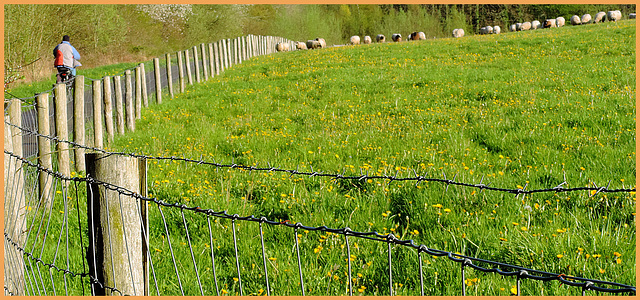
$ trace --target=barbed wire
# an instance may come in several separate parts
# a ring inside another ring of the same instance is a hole
[[[120,295],[124,295],[121,291],[114,287],[105,286],[102,282],[99,281],[90,274],[88,273],[77,273],[70,270],[61,268],[57,266],[53,263],[49,263],[45,262],[40,258],[36,257],[33,253],[27,251],[21,247],[14,241],[10,238],[6,232],[4,234],[5,241],[12,245],[16,250],[20,252],[25,256],[35,262],[36,264],[39,263],[47,268],[56,270],[56,271],[72,277],[88,278],[91,283],[99,285],[102,288],[110,290],[112,292],[119,293]],[[5,285],[5,291],[8,291],[7,287]]]
[[[637,289],[633,286],[619,283],[548,272],[533,269],[474,257],[452,252],[430,248],[423,244],[417,244],[412,240],[400,240],[393,234],[381,234],[376,231],[366,232],[360,232],[352,230],[348,227],[340,228],[331,228],[324,225],[316,227],[303,225],[299,222],[269,220],[265,217],[243,216],[236,214],[231,214],[226,211],[217,211],[210,209],[204,209],[197,206],[188,206],[180,202],[171,203],[152,197],[147,197],[123,187],[89,177],[84,178],[65,176],[55,171],[47,169],[38,164],[34,163],[5,150],[5,154],[22,161],[22,163],[46,173],[61,180],[82,182],[99,185],[120,195],[155,204],[159,206],[190,211],[194,213],[235,221],[246,221],[277,226],[284,226],[296,230],[301,229],[311,231],[329,232],[347,237],[351,236],[359,238],[412,248],[420,253],[424,253],[434,256],[445,256],[450,260],[461,264],[462,269],[469,267],[485,273],[496,273],[503,276],[514,277],[521,279],[529,279],[546,282],[555,281],[574,287],[582,287],[583,291],[591,290],[610,293],[635,293]],[[482,267],[478,264],[486,264],[498,267],[488,268]],[[612,286],[618,288],[606,288],[595,284]],[[506,271],[502,269],[510,269],[515,271]]]
[[[298,169],[288,169],[273,167],[268,163],[268,167],[248,166],[234,163],[228,164],[206,161],[201,159],[197,160],[188,158],[182,158],[173,156],[169,157],[152,156],[141,154],[121,152],[112,152],[102,149],[81,145],[72,141],[62,140],[54,136],[49,136],[43,135],[35,131],[12,124],[5,121],[5,124],[19,129],[29,134],[49,139],[54,142],[65,143],[75,147],[102,153],[109,156],[116,155],[153,160],[165,160],[178,161],[220,168],[237,169],[252,172],[275,172],[288,173],[291,177],[295,175],[300,176],[329,178],[335,182],[339,180],[346,180],[365,181],[370,180],[407,181],[414,181],[416,186],[422,182],[436,182],[445,184],[447,189],[450,185],[477,188],[481,192],[485,190],[502,192],[514,194],[516,197],[525,194],[529,194],[550,192],[561,193],[565,192],[586,191],[595,192],[589,196],[592,197],[599,193],[608,193],[635,192],[636,188],[631,188],[609,189],[611,181],[610,179],[606,186],[599,186],[595,183],[591,182],[592,187],[587,186],[581,187],[567,188],[562,186],[567,185],[566,180],[554,187],[529,190],[525,190],[529,183],[525,183],[522,188],[511,189],[491,186],[487,184],[483,184],[484,177],[476,184],[455,181],[457,174],[451,179],[447,179],[446,175],[443,171],[443,178],[426,177],[427,173],[423,176],[417,174],[416,170],[409,170],[414,173],[414,177],[398,177],[399,171],[394,175],[369,175],[368,170],[365,175],[360,168],[360,175],[345,175],[344,171],[341,173],[324,173],[316,171],[311,166],[311,171],[298,171]]]

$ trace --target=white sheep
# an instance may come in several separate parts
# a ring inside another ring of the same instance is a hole
[[[315,40],[319,42],[320,46],[319,48],[326,48],[326,41],[322,38],[316,38]]]
[[[514,32],[516,31],[516,24],[511,24],[509,28],[509,31]]]
[[[556,18],[556,25],[557,27],[561,27],[565,25],[565,18],[563,17],[560,17]]]
[[[609,21],[613,21],[616,22],[622,18],[621,12],[618,10],[614,11],[608,11],[607,14],[607,18]]]
[[[315,40],[308,40],[306,43],[307,48],[310,49],[314,49],[321,48],[321,45],[319,41]]]
[[[395,42],[401,42],[402,40],[402,35],[397,33],[393,33],[395,34],[392,34],[392,41]]]
[[[371,44],[372,42],[372,40],[370,36],[365,36],[363,40],[363,44]]]
[[[595,15],[594,19],[594,23],[597,23],[606,21],[606,13],[604,12],[599,12]]]
[[[459,38],[463,37],[465,33],[463,29],[459,28],[461,29],[454,29],[452,33],[453,37],[455,38]]]
[[[579,25],[581,24],[581,20],[579,16],[575,15],[573,15],[570,19],[571,26],[572,25]]]
[[[528,22],[523,22],[522,25],[522,29],[523,31],[528,30],[530,30],[532,26],[531,22],[530,22],[526,21]]]
[[[546,19],[544,23],[543,28],[551,28],[558,27],[557,24],[558,19]]]
[[[379,43],[384,43],[386,40],[385,36],[381,34],[378,34],[376,37],[376,42]]]
[[[520,31],[524,30],[522,28],[523,23],[516,23],[516,31]]]
[[[289,43],[283,43],[281,42],[276,44],[276,50],[279,52],[285,52],[290,50]]]
[[[585,14],[583,15],[582,15],[581,19],[581,23],[583,24],[587,24],[591,22],[592,18],[590,14]]]
[[[542,24],[537,20],[535,20],[531,22],[531,29],[533,30],[537,29],[541,29],[542,28]]]
[[[497,26],[493,26],[493,33],[495,34],[499,34],[501,33],[501,29],[500,27],[496,25]]]
[[[296,49],[299,50],[304,50],[308,49],[308,48],[306,44],[307,43],[301,42],[296,42],[295,45],[296,45]]]
[[[360,43],[360,37],[358,36],[352,36],[350,39],[350,43],[353,45],[359,45]]]

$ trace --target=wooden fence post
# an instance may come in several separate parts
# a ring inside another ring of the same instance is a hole
[[[144,63],[140,63],[141,77],[142,94],[143,104],[146,108],[147,107],[149,106],[148,95],[147,86],[145,66]]]
[[[139,66],[135,68],[135,111],[136,119],[141,119],[142,100],[141,87],[142,86],[141,81],[141,71]]]
[[[74,82],[74,142],[82,145],[86,145],[85,134],[85,108],[84,85],[84,76],[80,75],[75,77]],[[85,163],[84,159],[85,149],[81,147],[77,147],[74,149],[75,169],[79,172],[85,172]],[[49,110],[48,103],[46,105],[47,112]],[[47,116],[46,124],[49,124],[49,120]],[[49,132],[49,128],[47,128],[47,132]],[[47,98],[48,100],[48,93]]]
[[[171,58],[170,53],[166,53],[166,63],[167,81],[167,85],[170,99],[174,98],[174,94],[173,83],[171,65]]]
[[[216,54],[214,48],[214,43],[210,43],[208,44],[209,50],[209,54],[210,72],[210,76],[213,77],[216,75],[217,75],[215,71],[216,64],[215,60]]]
[[[156,96],[157,104],[161,104],[162,102],[162,93],[161,78],[160,73],[159,58],[155,58],[153,59],[154,65],[155,82]]]
[[[125,73],[125,120],[127,127],[131,132],[135,131],[135,116],[133,98],[133,94],[132,77],[131,70],[126,70]]]
[[[56,132],[57,138],[62,141],[68,141],[68,127],[67,123],[68,118],[67,109],[67,97],[66,84],[62,83],[56,85],[54,89],[54,93]],[[70,177],[70,165],[69,144],[62,142],[58,142],[56,149],[58,153],[58,170],[64,177]],[[65,187],[69,182],[63,181],[62,183]]]
[[[124,113],[122,89],[121,76],[114,76],[115,95],[116,107],[116,125],[118,133],[122,135],[125,133],[125,120]]]
[[[219,73],[223,73],[226,66],[225,67],[224,56],[224,40],[221,40],[217,42],[218,46],[218,61],[220,66],[219,69]]]
[[[51,140],[45,137],[50,135],[49,94],[45,93],[37,96],[36,100],[38,123],[38,133],[42,135],[38,137],[38,164],[44,168],[49,170],[53,170],[51,152]],[[39,188],[39,199],[41,199],[41,204],[47,212],[50,209],[51,205],[50,197],[46,197],[48,193],[51,193],[53,184],[53,177],[49,174],[45,172],[38,172]],[[79,170],[81,167],[77,165],[78,159],[76,155],[76,169]],[[82,121],[84,121],[84,112],[82,110]],[[85,166],[82,166],[81,169],[86,172]],[[80,122],[82,123],[82,129],[84,129],[84,122]],[[84,164],[84,155],[81,160]],[[77,83],[77,81],[79,76],[75,78]],[[82,136],[84,140],[84,130]],[[81,107],[85,107],[83,103]],[[77,139],[76,142],[80,143]],[[78,130],[77,128],[73,130]]]
[[[102,101],[101,80],[96,80],[92,82],[93,92],[93,112],[94,134],[94,147],[102,149],[104,146],[104,133],[102,115]]]
[[[189,85],[193,85],[193,80],[191,71],[191,67],[189,54],[189,50],[185,50],[185,60],[187,76]]]
[[[113,113],[112,92],[112,88],[111,81],[109,76],[105,76],[103,79],[103,91],[105,126],[107,134],[107,142],[112,143],[114,139],[114,130]],[[83,164],[84,162],[84,156],[83,158]]]
[[[102,184],[91,182],[87,184],[87,207],[89,242],[89,248],[87,252],[87,260],[89,264],[89,274],[96,277],[98,283],[92,284],[95,295],[112,295],[117,293],[103,287],[115,287],[125,295],[145,295],[145,271],[143,246],[142,229],[147,227],[141,216],[141,206],[147,206],[145,202],[130,196],[124,196],[118,192],[107,188]],[[140,172],[141,167],[145,164],[144,159],[99,153],[91,153],[86,156],[88,178],[122,187],[134,193],[139,194],[142,186]]]
[[[198,48],[197,46],[193,46],[193,54],[194,66],[196,82],[200,83],[201,82],[200,69],[199,64]]]
[[[185,79],[184,70],[183,55],[182,51],[178,51],[178,62],[179,76],[180,92],[183,93],[184,93],[185,89]]]
[[[5,236],[4,259],[4,278],[5,294],[7,296],[7,290],[15,295],[21,296],[25,295],[25,288],[24,263],[23,254],[15,247],[20,247],[24,248],[24,237],[22,233],[24,220],[25,206],[24,195],[22,191],[23,187],[23,180],[22,168],[18,164],[18,160],[11,158],[8,154],[4,154],[4,214],[5,220],[9,219],[9,222],[5,221],[5,225],[4,234],[18,245],[8,244]],[[4,128],[4,150],[15,153],[15,148],[13,142],[13,132],[17,132],[19,129],[5,125]],[[5,115],[5,122],[12,123],[10,115]],[[12,102],[20,101],[13,98]]]
[[[207,81],[209,76],[208,75],[208,69],[207,67],[208,61],[206,53],[207,53],[205,44],[203,42],[201,45],[201,54],[203,69],[203,73],[204,81]]]

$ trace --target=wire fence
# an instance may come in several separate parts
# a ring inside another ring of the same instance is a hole
[[[374,180],[392,182],[432,182],[442,184],[447,190],[450,185],[519,196],[536,193],[570,193],[589,191],[591,196],[600,193],[635,193],[635,188],[609,189],[610,181],[606,186],[568,187],[566,180],[553,187],[537,189],[499,187],[488,184],[456,181],[456,177],[419,175],[415,170],[405,174],[373,175],[361,170],[359,175],[347,175],[343,172],[302,171],[271,166],[251,166],[179,157],[162,157],[131,153],[105,151],[96,141],[85,143],[60,135],[55,125],[77,129],[73,120],[99,117],[93,111],[65,116],[69,125],[59,124],[58,111],[46,114],[44,119],[34,117],[42,110],[41,103],[32,104],[20,98],[19,105],[5,106],[5,221],[5,294],[38,296],[61,295],[422,295],[449,290],[441,286],[452,286],[465,296],[469,274],[503,277],[516,285],[516,294],[530,294],[556,282],[569,288],[574,287],[584,296],[588,291],[610,294],[635,294],[635,286],[550,272],[432,248],[394,235],[307,224],[245,215],[196,206],[147,195],[147,170],[149,161],[181,162],[199,168],[244,172],[279,173],[302,178],[326,178],[336,183]],[[102,106],[95,106],[93,100],[84,107],[106,110],[110,105],[114,110],[129,105],[135,112],[140,109],[129,95],[110,103],[91,95],[83,99],[97,99]],[[210,66],[211,71],[224,68],[226,60],[240,59],[240,54],[222,59],[211,56],[216,65],[195,61],[192,68]],[[261,38],[244,40],[259,54],[272,53],[274,38],[263,44],[256,44]],[[426,273],[423,263],[427,257],[447,257],[437,265],[440,276]],[[117,89],[142,101],[143,85],[128,83]],[[76,155],[72,161],[69,154],[80,150],[87,151],[86,176],[79,175],[85,166]],[[65,107],[74,109],[78,98],[64,91]],[[121,127],[127,125],[117,116],[110,116]],[[242,46],[225,50],[240,53]],[[166,74],[167,88],[172,86],[170,76]],[[107,127],[109,115],[99,123]],[[49,120],[51,125],[40,124],[38,120]],[[186,81],[186,77],[178,75],[177,81]],[[156,83],[140,79],[153,87]],[[316,246],[319,239],[325,248]]]

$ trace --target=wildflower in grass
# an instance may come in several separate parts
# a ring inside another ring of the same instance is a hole
[[[512,222],[512,225],[517,226],[520,224],[516,222]]]
[[[468,286],[472,286],[478,284],[479,280],[478,278],[472,278],[468,279],[465,279],[465,284]]]
[[[507,239],[505,238],[501,238],[503,237],[499,238],[501,242],[502,241],[507,241]]]
[[[622,254],[618,252],[614,252],[613,255],[617,257],[623,256],[622,255]]]
[[[523,231],[527,231],[528,229],[528,228],[524,226],[520,228],[522,232]]]
[[[605,272],[605,270],[603,269],[599,269],[599,272],[602,274],[606,273]]]
[[[563,254],[560,254],[556,255],[557,258],[560,259],[564,256]]]
[[[450,213],[451,211],[451,209],[446,208],[445,207],[444,212]]]
[[[511,287],[510,291],[512,295],[517,295],[518,293],[517,287],[515,285]]]
[[[365,291],[366,287],[364,286],[360,286],[360,288],[358,288],[358,290],[361,294],[362,293]]]
[[[434,204],[436,205],[432,205],[432,207],[436,208],[440,208],[444,207],[440,204]]]

